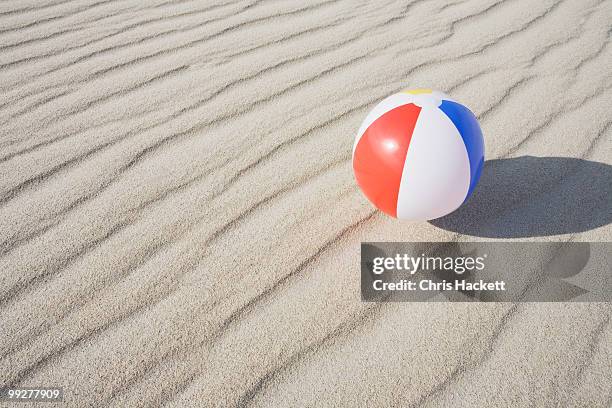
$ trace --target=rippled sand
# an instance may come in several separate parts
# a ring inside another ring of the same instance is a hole
[[[612,46],[612,1],[579,0],[261,1],[12,0],[0,2],[0,386],[62,386],[69,406],[342,406],[568,406],[603,407],[612,404],[612,307],[608,304],[493,304],[361,303],[359,291],[359,245],[361,241],[428,241],[490,239],[612,241]],[[397,222],[373,210],[353,182],[350,158],[354,134],[369,108],[388,94],[413,86],[441,89],[469,106],[480,119],[485,136],[488,161],[481,185],[462,215],[427,223]]]

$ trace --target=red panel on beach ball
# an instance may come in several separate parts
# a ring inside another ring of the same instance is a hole
[[[397,209],[397,202],[402,174],[411,137],[417,121],[421,108],[413,104],[406,104],[393,109],[381,116],[368,127],[356,146],[353,163],[354,173],[358,184],[368,199],[377,207],[389,215],[396,217]]]

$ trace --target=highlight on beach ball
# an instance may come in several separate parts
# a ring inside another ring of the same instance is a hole
[[[401,219],[420,220],[432,220],[451,213],[467,200],[479,180],[484,161],[484,143],[481,130],[475,115],[467,108],[441,92],[429,90],[409,90],[390,95],[371,110],[363,122],[357,134],[353,150],[353,168],[356,181],[367,198],[378,208],[387,214]]]

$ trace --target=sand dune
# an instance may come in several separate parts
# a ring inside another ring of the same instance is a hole
[[[610,241],[612,237],[612,69],[612,0],[583,0],[259,1],[15,0],[0,2],[0,386],[63,386],[68,406],[480,406],[609,406],[612,402],[612,309],[609,304],[493,304],[361,303],[359,293],[359,242],[364,241],[423,241],[493,239]],[[488,160],[482,185],[464,211],[476,222],[468,225],[460,214],[431,223],[400,223],[374,211],[354,184],[350,162],[353,137],[363,117],[377,100],[410,86],[441,89],[472,108],[482,123]]]

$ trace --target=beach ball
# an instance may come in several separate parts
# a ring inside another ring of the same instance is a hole
[[[383,100],[370,111],[360,127],[354,144],[352,160],[355,178],[364,195],[378,208],[387,214],[401,219],[420,220],[436,219],[454,211],[466,201],[478,182],[484,162],[484,143],[482,133],[475,115],[466,107],[440,92],[429,90],[407,90],[392,95]]]

